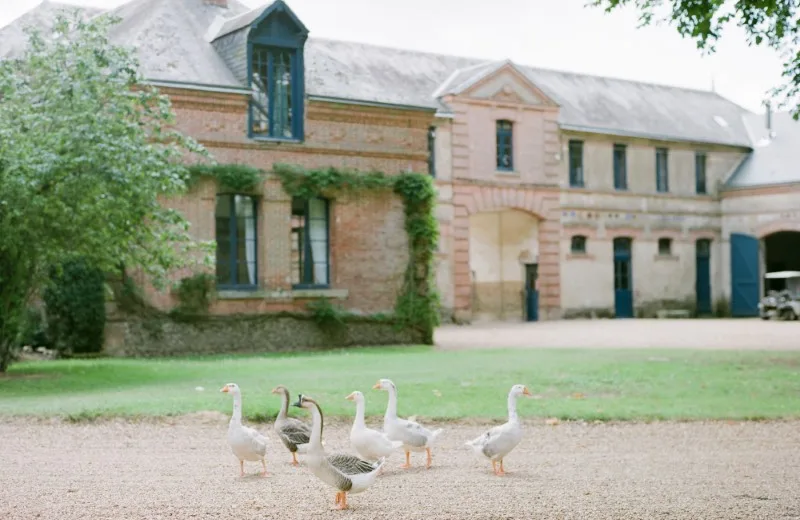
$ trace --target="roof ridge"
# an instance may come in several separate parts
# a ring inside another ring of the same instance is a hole
[[[426,51],[420,51],[391,45],[377,44],[350,40],[346,40],[324,37],[309,36],[309,40],[347,44],[353,44],[376,48],[398,51],[415,54],[437,57],[456,59],[482,61],[473,66],[479,66],[483,64],[501,62],[509,62],[519,67],[534,71],[550,72],[563,74],[622,82],[645,86],[651,86],[666,89],[672,89],[689,92],[695,92],[714,96],[735,104],[737,104],[714,91],[691,87],[687,87],[649,81],[631,79],[608,75],[594,74],[554,68],[529,65],[517,62],[509,58],[485,58]]]

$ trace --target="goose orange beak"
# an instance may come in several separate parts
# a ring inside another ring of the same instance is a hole
[[[379,380],[372,388],[375,389],[381,389],[381,384]]]
[[[276,394],[280,393],[278,389],[277,388],[273,388],[271,391],[272,394]]]
[[[524,387],[523,391],[523,395],[530,396],[528,397],[532,397],[532,393],[530,391],[527,387]]]
[[[226,386],[225,386],[219,390],[223,393],[227,393],[229,392],[229,388]]]
[[[355,399],[355,393],[352,393],[345,397],[346,400],[351,400],[351,401]]]

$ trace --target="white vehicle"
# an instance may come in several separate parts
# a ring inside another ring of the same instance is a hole
[[[776,317],[782,320],[798,320],[800,317],[800,271],[779,271],[765,274],[765,279],[782,279],[786,280],[786,289],[779,291],[770,291],[761,301],[758,305],[760,318],[764,320]]]

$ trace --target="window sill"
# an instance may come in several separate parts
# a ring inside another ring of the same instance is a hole
[[[282,138],[262,136],[258,136],[250,135],[249,138],[254,141],[268,143],[277,143],[298,144],[302,144],[304,139],[290,138]]]
[[[586,189],[586,186],[584,185],[569,185],[568,188],[571,189],[582,189],[580,190]]]
[[[240,290],[219,290],[216,297],[221,300],[262,300],[289,301],[295,299],[310,299],[323,298],[346,299],[349,295],[349,289],[294,289],[290,291]]]
[[[596,256],[586,253],[569,253],[566,257],[567,260],[594,260]]]
[[[678,261],[680,257],[670,254],[657,254],[653,257],[655,261]]]
[[[349,295],[349,289],[343,289],[317,288],[319,289],[293,289],[291,292],[293,298],[298,299],[328,298],[341,299],[346,299]]]
[[[510,170],[506,170],[498,169],[495,171],[496,175],[509,176],[520,176],[519,172],[516,171],[512,169]]]

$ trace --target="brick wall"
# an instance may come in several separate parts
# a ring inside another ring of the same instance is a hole
[[[256,313],[268,311],[303,310],[310,299],[325,296],[334,298],[347,310],[364,314],[392,311],[408,258],[402,201],[395,194],[370,192],[341,196],[330,203],[330,291],[291,291],[291,201],[276,178],[270,176],[258,190],[258,274],[261,291],[233,294],[224,290],[210,311],[215,314]],[[394,174],[410,170],[422,172],[427,171],[427,130],[433,118],[432,113],[317,102],[307,102],[306,140],[302,143],[264,143],[248,139],[246,133],[246,98],[242,96],[163,89],[170,95],[177,118],[177,129],[201,142],[219,162],[247,164],[267,170],[276,162],[297,164],[310,168],[331,166]],[[212,180],[204,180],[185,196],[165,202],[178,210],[190,221],[193,237],[206,240],[214,238],[216,185]],[[150,301],[160,308],[169,309],[178,303],[170,292],[159,293],[150,287],[147,291]],[[174,280],[187,276],[188,272],[173,273]]]

